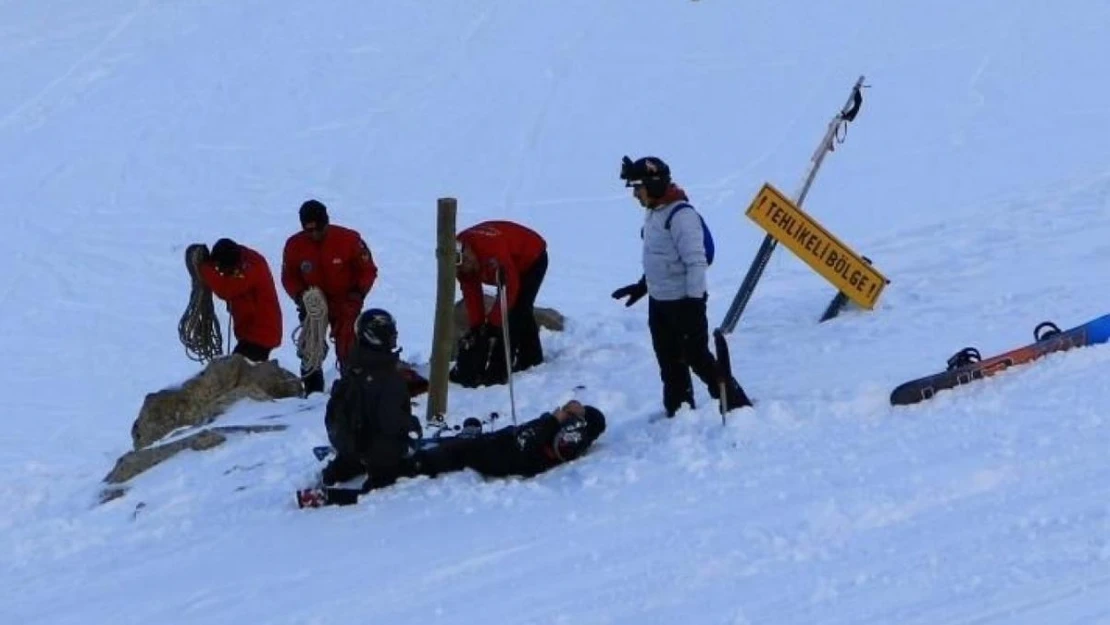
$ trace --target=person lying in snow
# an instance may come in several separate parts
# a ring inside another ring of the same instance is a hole
[[[597,408],[570,401],[561,407],[516,427],[510,427],[484,434],[470,435],[464,434],[442,440],[438,445],[430,446],[415,453],[411,460],[414,474],[434,477],[443,473],[471,469],[487,477],[502,477],[513,476],[532,477],[581,456],[606,429],[605,416]]]
[[[411,477],[422,475],[433,477],[446,473],[471,469],[487,477],[506,477],[511,476],[532,477],[583,455],[606,429],[604,413],[594,407],[571,401],[556,409],[519,426],[513,426],[487,433],[480,433],[480,422],[476,428],[467,427],[457,436],[423,441],[426,445],[414,445],[411,454],[403,462],[401,471],[388,470],[390,480],[375,478],[372,473],[360,489],[346,488],[316,488],[297,491],[298,507],[317,507],[327,505],[350,505],[356,503],[359,495],[390,484],[400,475]]]

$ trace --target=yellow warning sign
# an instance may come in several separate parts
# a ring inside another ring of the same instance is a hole
[[[872,309],[888,282],[884,276],[836,238],[769,183],[765,183],[747,210],[745,214],[780,243],[788,248],[834,286],[863,308]]]

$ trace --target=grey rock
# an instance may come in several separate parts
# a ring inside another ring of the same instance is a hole
[[[137,450],[147,446],[179,428],[204,425],[211,422],[233,404],[245,398],[263,401],[302,395],[302,384],[299,376],[281,368],[275,360],[254,364],[237,354],[215,359],[201,372],[177,387],[165,389],[147,395],[139,414],[132,427],[133,448]]]
[[[208,428],[171,442],[128,452],[119,458],[111,471],[105,476],[104,481],[109,484],[121,484],[174,456],[184,450],[202,451],[221,445],[226,441],[229,434],[270,432],[286,430],[286,425],[248,425],[246,426],[221,426]],[[105,489],[102,494],[101,503],[123,496],[125,489],[118,487]]]

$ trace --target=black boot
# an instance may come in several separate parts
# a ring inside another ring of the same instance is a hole
[[[321,482],[325,485],[329,486],[338,483],[348,481],[366,472],[365,469],[360,463],[341,457],[336,457],[328,463],[321,472]]]
[[[324,392],[324,376],[322,370],[318,369],[316,371],[306,374],[302,369],[302,382],[304,390],[304,398],[315,392]]]
[[[528,341],[521,341],[521,345],[514,345],[513,356],[512,371],[516,372],[520,371],[524,371],[544,362],[543,351],[538,336],[530,337]]]
[[[732,377],[726,385],[725,390],[725,413],[738,408],[752,406],[752,403],[744,390],[736,380]],[[719,400],[719,387],[716,385],[709,385],[709,393],[714,400]]]
[[[691,409],[696,409],[696,404],[691,386],[680,392],[670,392],[664,391],[664,406],[667,417],[671,418],[675,415],[683,403],[688,404]]]

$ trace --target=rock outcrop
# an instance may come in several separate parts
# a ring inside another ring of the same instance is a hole
[[[275,360],[254,364],[239,355],[230,355],[213,360],[203,371],[176,388],[164,389],[147,395],[139,414],[132,427],[133,448],[138,450],[155,442],[179,428],[205,425],[221,414],[230,406],[241,399],[248,398],[260,401],[301,396],[302,384],[299,376],[281,368]]]

